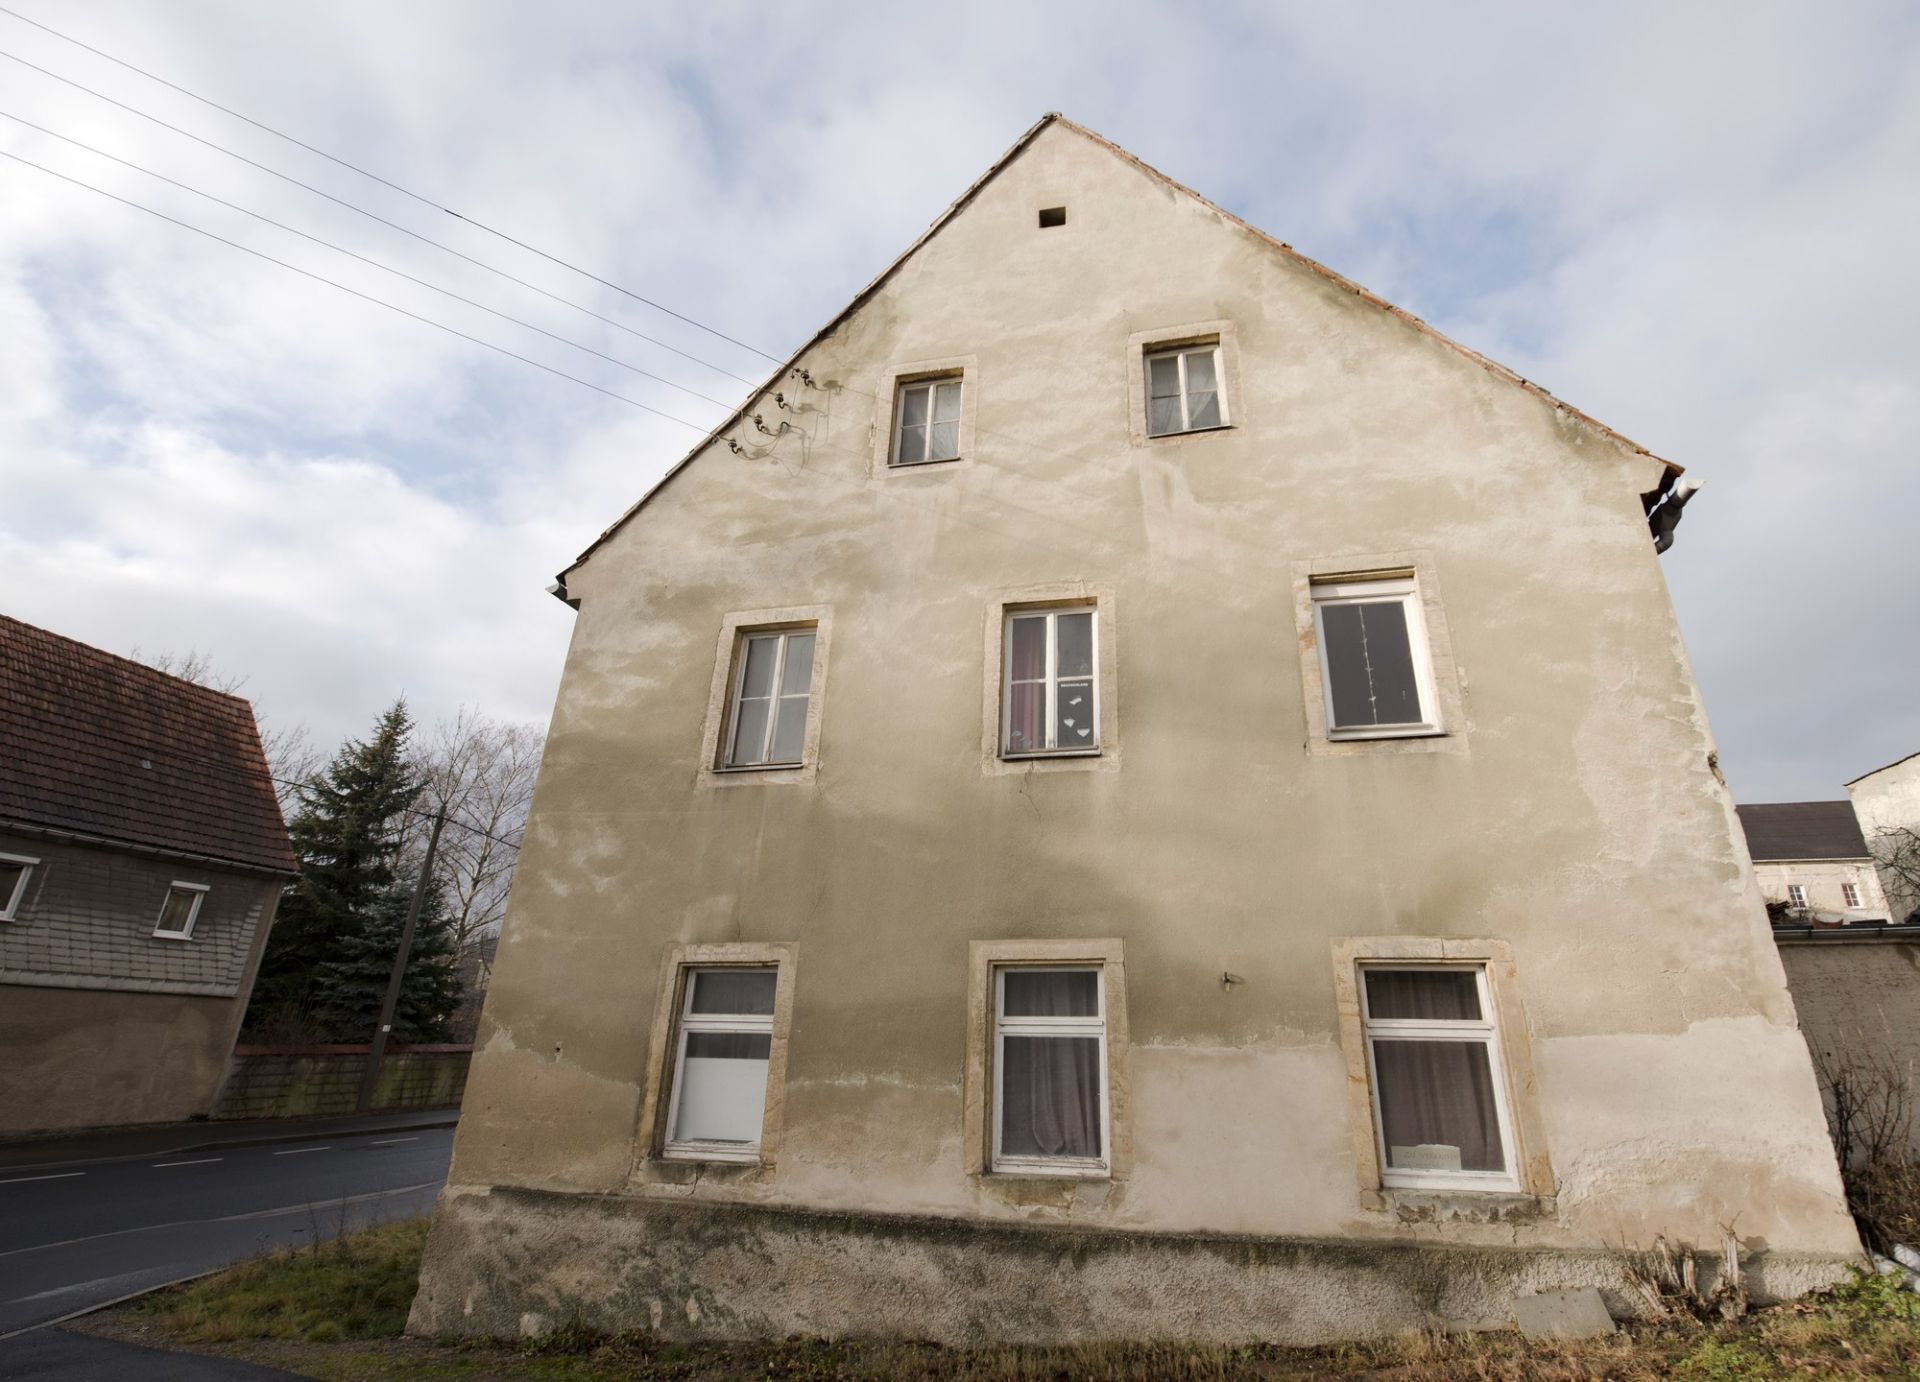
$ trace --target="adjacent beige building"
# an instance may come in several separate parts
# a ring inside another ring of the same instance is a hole
[[[1677,469],[1069,123],[1050,115],[561,578],[577,621],[413,1327],[445,1334],[533,1332],[566,1321],[676,1335],[896,1334],[947,1340],[1168,1336],[1309,1341],[1418,1328],[1502,1326],[1520,1293],[1591,1282],[1627,1311],[1618,1246],[1743,1236],[1763,1295],[1830,1279],[1857,1253],[1813,1077],[1650,537],[1646,515]]]
[[[1850,801],[1806,802],[1746,804],[1736,808],[1762,897],[1783,910],[1783,924],[1832,924],[1883,923],[1893,920],[1875,863]]]
[[[278,899],[296,866],[248,702],[0,615],[0,1136],[207,1117],[214,1109]]]
[[[1846,785],[1868,845],[1877,859],[1883,886],[1895,920],[1906,921],[1920,911],[1920,752],[1878,768]]]

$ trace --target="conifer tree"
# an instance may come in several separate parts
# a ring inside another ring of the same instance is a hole
[[[318,973],[316,1018],[338,1040],[362,1042],[373,1035],[421,862],[416,859],[368,909],[358,930],[341,938]],[[461,1000],[453,920],[440,882],[430,878],[423,900],[394,1016],[391,1037],[396,1043],[445,1040],[450,1016]]]
[[[281,900],[255,986],[246,1021],[251,1029],[303,1018],[333,1007],[322,990],[329,964],[341,957],[342,947],[371,925],[377,909],[389,903],[398,881],[402,818],[424,789],[406,754],[413,722],[402,699],[381,714],[368,740],[348,740],[325,770],[300,789],[301,804],[288,828],[302,872]]]

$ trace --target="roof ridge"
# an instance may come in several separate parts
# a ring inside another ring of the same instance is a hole
[[[247,697],[199,682],[154,666],[137,658],[110,651],[4,613],[0,613],[0,623],[10,623],[58,642],[83,650],[89,658],[112,660],[145,675],[165,678],[205,694],[236,702],[252,711],[252,701]]]

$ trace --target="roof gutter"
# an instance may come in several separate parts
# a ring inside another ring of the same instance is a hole
[[[64,829],[11,818],[0,818],[0,828],[18,833],[88,846],[122,850],[147,856],[170,859],[236,872],[292,880],[298,876],[298,868],[280,869],[199,853]]]
[[[1834,927],[1773,927],[1773,937],[1777,944],[1834,944],[1902,942],[1920,945],[1920,927],[1901,923],[1862,923]]]

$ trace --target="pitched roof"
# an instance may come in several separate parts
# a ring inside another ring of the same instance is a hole
[[[1870,854],[1850,800],[1809,802],[1742,805],[1736,807],[1749,847],[1750,855],[1756,862],[1796,860],[1863,859]]]
[[[0,820],[287,873],[297,868],[248,701],[201,686],[0,614]]]
[[[935,235],[968,205],[1047,128],[1056,124],[1093,142],[1178,194],[1189,198],[1284,256],[1400,320],[1504,380],[1539,397],[1554,408],[1633,453],[1650,457],[1666,468],[1668,481],[1683,469],[1569,405],[1532,381],[1451,339],[1427,323],[1264,232],[1163,173],[1116,144],[1056,112],[1048,112],[1028,130],[921,234],[915,241],[805,343],[777,367],[767,381],[685,455],[576,558],[557,578],[556,591],[564,600],[566,576],[602,546],[683,469],[755,409],[755,402],[779,386],[807,352],[826,338],[887,283]]]

